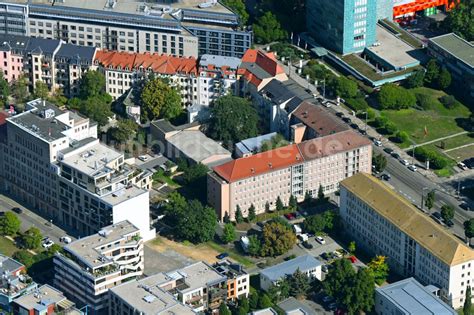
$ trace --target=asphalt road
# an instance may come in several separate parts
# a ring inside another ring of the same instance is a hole
[[[53,224],[52,224],[40,216],[11,199],[4,195],[0,194],[0,211],[10,211],[14,207],[19,207],[24,211],[20,214],[15,214],[21,219],[21,225],[20,230],[25,231],[31,227],[34,226],[40,229],[41,232],[44,237],[49,236],[55,243],[60,244],[59,239],[63,236],[68,235],[65,231]]]

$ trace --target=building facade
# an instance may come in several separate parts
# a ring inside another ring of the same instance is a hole
[[[88,312],[95,314],[107,314],[109,303],[108,290],[117,285],[143,275],[144,264],[143,255],[144,255],[143,242],[139,229],[126,220],[118,223],[104,228],[97,234],[80,239],[65,246],[63,254],[58,252],[54,257],[54,284],[79,306],[88,305]]]
[[[337,0],[328,2],[324,0],[308,0],[306,6],[307,13],[306,15],[308,32],[323,46],[327,48],[343,55],[363,51],[365,47],[372,45],[376,40],[376,32],[377,0]]]
[[[136,170],[125,164],[123,154],[102,145],[97,138],[97,125],[89,120],[73,112],[61,110],[51,103],[39,99],[27,103],[25,112],[6,119],[6,127],[7,141],[0,143],[3,148],[4,160],[3,176],[4,180],[1,188],[27,204],[44,217],[71,230],[81,236],[89,235],[98,231],[103,227],[128,219],[141,229],[142,237],[149,239],[154,236],[154,230],[150,230],[149,207],[149,191],[151,184],[151,172]],[[134,209],[132,214],[129,209]]]
[[[288,204],[291,195],[302,201],[306,193],[316,196],[321,185],[325,194],[336,192],[339,188],[339,182],[359,172],[371,172],[372,147],[369,140],[350,130],[327,136],[313,139],[231,161],[213,168],[213,172],[208,174],[208,201],[216,210],[221,221],[227,214],[233,219],[238,205],[242,209],[243,215],[247,216],[249,206],[254,205],[257,214],[264,213],[267,201],[271,208],[275,208],[277,196],[281,199],[284,204]]]
[[[213,1],[204,6],[201,0],[192,0],[184,2],[166,2],[166,4],[154,4],[136,0],[128,1],[107,0],[105,3],[92,1],[55,1],[53,5],[40,0],[31,1],[23,0],[1,1],[0,4],[5,9],[0,11],[0,19],[4,19],[4,26],[0,31],[5,34],[23,35],[62,40],[68,43],[84,46],[91,46],[103,49],[133,52],[150,52],[185,57],[196,57],[203,54],[212,54],[239,57],[252,45],[252,33],[240,27],[238,16],[217,1]]]
[[[425,285],[435,285],[439,290],[440,298],[456,309],[463,306],[467,287],[472,285],[474,265],[474,251],[427,216],[423,214],[408,201],[371,175],[359,173],[341,182],[340,195],[340,214],[347,234],[362,248],[371,254],[387,256],[389,265],[391,270],[403,276],[413,277]]]
[[[227,300],[235,301],[243,297],[248,297],[250,290],[250,275],[244,271],[241,265],[233,263],[228,260],[221,260],[214,264],[213,267],[217,272],[227,278]]]

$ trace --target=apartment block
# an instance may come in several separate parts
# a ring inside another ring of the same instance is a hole
[[[325,47],[341,54],[348,54],[363,51],[365,47],[369,47],[376,41],[377,5],[377,0],[337,0],[328,2],[324,0],[308,0],[306,7],[306,16],[308,32],[313,36],[315,40]]]
[[[9,257],[0,254],[0,271],[1,275],[0,284],[0,305],[1,309],[10,312],[11,311],[11,302],[15,299],[23,295],[33,291],[37,288],[37,284],[26,274],[26,267],[19,262]]]
[[[80,306],[88,305],[89,312],[95,314],[107,313],[109,302],[108,290],[121,283],[137,278],[143,274],[144,262],[143,257],[144,253],[143,244],[143,239],[138,228],[128,221],[123,221],[112,225],[105,227],[96,234],[80,239],[69,244],[64,247],[64,253],[56,253],[54,257],[54,281],[55,285]]]
[[[340,214],[347,234],[363,249],[370,255],[384,255],[388,257],[388,262],[391,270],[405,277],[413,277],[424,285],[433,285],[439,289],[440,298],[456,309],[463,306],[467,287],[472,285],[474,266],[474,251],[453,235],[420,211],[407,200],[373,176],[363,173],[359,173],[341,182],[340,189]]]
[[[38,99],[27,104],[25,112],[6,119],[6,141],[0,143],[3,148],[4,162],[2,188],[30,206],[45,218],[68,228],[80,236],[84,236],[95,233],[105,226],[128,219],[141,229],[142,238],[149,239],[154,236],[154,230],[150,229],[149,208],[149,191],[151,184],[151,172],[138,170],[126,164],[123,154],[101,144],[97,138],[97,124],[73,112],[61,110],[51,103]]]
[[[24,35],[62,40],[68,43],[84,46],[91,46],[103,49],[145,53],[150,52],[185,57],[212,54],[239,57],[252,45],[252,32],[239,26],[238,16],[217,1],[205,3],[199,0],[155,2],[106,0],[100,1],[70,1],[58,0],[52,5],[41,0],[5,0],[0,3],[0,19],[4,19],[4,26],[0,31],[6,34]]]
[[[183,312],[178,314],[192,314],[193,312],[200,313],[209,310],[217,310],[222,302],[226,300],[227,296],[227,278],[219,273],[211,266],[203,262],[198,262],[177,270],[156,274],[138,281],[127,283],[121,286],[118,286],[110,290],[110,307],[109,314],[123,314],[127,312],[151,314],[149,310],[152,305],[148,305],[142,302],[141,296],[146,303],[157,305],[157,309],[163,308],[167,305]],[[161,295],[165,298],[161,301],[157,301]]]
[[[276,208],[276,200],[279,196],[284,204],[288,204],[291,195],[302,201],[306,193],[316,196],[318,190],[321,185],[325,194],[332,193],[339,189],[339,182],[359,172],[371,172],[372,147],[370,141],[351,130],[346,131],[293,144],[247,157],[237,159],[214,167],[212,172],[208,174],[207,189],[209,203],[216,209],[219,218],[223,219],[226,213],[233,219],[238,204],[245,217],[249,208],[253,203],[257,214],[264,213],[267,201],[271,208]]]
[[[239,299],[244,296],[248,297],[250,290],[250,275],[244,271],[241,265],[233,263],[228,260],[222,260],[215,263],[213,267],[216,271],[227,278],[227,300],[231,300],[234,301]]]
[[[92,47],[83,47],[65,43],[59,40],[28,37],[24,36],[0,35],[0,66],[5,78],[8,82],[12,82],[18,79],[21,75],[25,75],[28,79],[31,89],[34,89],[36,82],[40,81],[45,83],[51,92],[59,88],[68,96],[76,96],[79,92],[79,81],[82,76],[92,65],[96,49]]]

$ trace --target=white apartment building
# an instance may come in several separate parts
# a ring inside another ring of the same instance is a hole
[[[97,136],[97,125],[73,112],[61,110],[47,101],[36,100],[28,103],[25,112],[6,119],[7,142],[0,142],[3,147],[4,161],[2,188],[31,206],[36,211],[47,219],[71,229],[74,233],[84,236],[95,233],[105,226],[128,219],[141,230],[142,238],[149,239],[154,237],[154,230],[150,229],[149,208],[149,191],[151,184],[151,172],[137,170],[125,164],[123,154],[115,151],[99,143]]]
[[[144,256],[143,241],[139,229],[128,221],[123,221],[112,225],[105,227],[96,234],[80,239],[69,244],[64,247],[64,254],[57,252],[54,257],[54,284],[67,296],[81,307],[87,304],[89,313],[96,314],[104,313],[108,310],[109,301],[108,290],[121,283],[142,275],[144,267],[143,254]]]
[[[264,212],[267,201],[271,208],[275,209],[277,196],[281,199],[284,204],[288,204],[291,195],[302,201],[306,193],[315,196],[321,185],[325,194],[336,192],[339,188],[339,182],[359,172],[371,172],[372,151],[371,142],[353,131],[349,130],[305,141],[250,156],[237,159],[214,167],[212,172],[208,174],[208,201],[216,210],[220,219],[224,218],[226,213],[233,219],[238,204],[241,209],[245,217],[249,208],[253,203],[257,214]]]
[[[345,227],[345,232],[362,248],[372,255],[387,255],[391,270],[407,277],[413,277],[425,285],[434,285],[440,289],[440,297],[449,304],[456,309],[463,306],[466,288],[474,282],[474,251],[430,218],[422,213],[408,201],[373,176],[363,173],[359,173],[341,182],[340,189],[340,214]]]

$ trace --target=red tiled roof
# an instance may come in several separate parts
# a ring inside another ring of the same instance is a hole
[[[363,137],[351,130],[347,130],[339,133],[306,141],[299,144],[294,144],[246,157],[237,159],[213,168],[214,172],[228,182],[233,182],[268,172],[272,170],[286,168],[301,163],[306,160],[310,160],[343,152],[367,145],[372,144],[367,138]]]
[[[248,157],[237,159],[215,167],[214,171],[228,182],[234,182],[239,180],[268,172],[273,169],[281,169],[302,162],[302,157],[295,144],[290,145],[261,153]]]
[[[268,53],[258,50],[252,49],[248,49],[242,58],[242,62],[253,63],[257,64],[260,67],[272,76],[275,76],[279,74],[284,73],[284,69],[279,65],[276,59],[274,54],[272,52]]]
[[[116,68],[119,66],[123,69],[127,67],[131,70],[142,67],[145,69],[151,68],[153,72],[157,73],[170,75],[178,73],[191,74],[197,75],[198,71],[198,66],[197,61],[194,57],[184,58],[164,55],[145,53],[140,54],[136,53],[132,53],[111,51],[98,51],[95,60],[105,67],[112,67]]]

